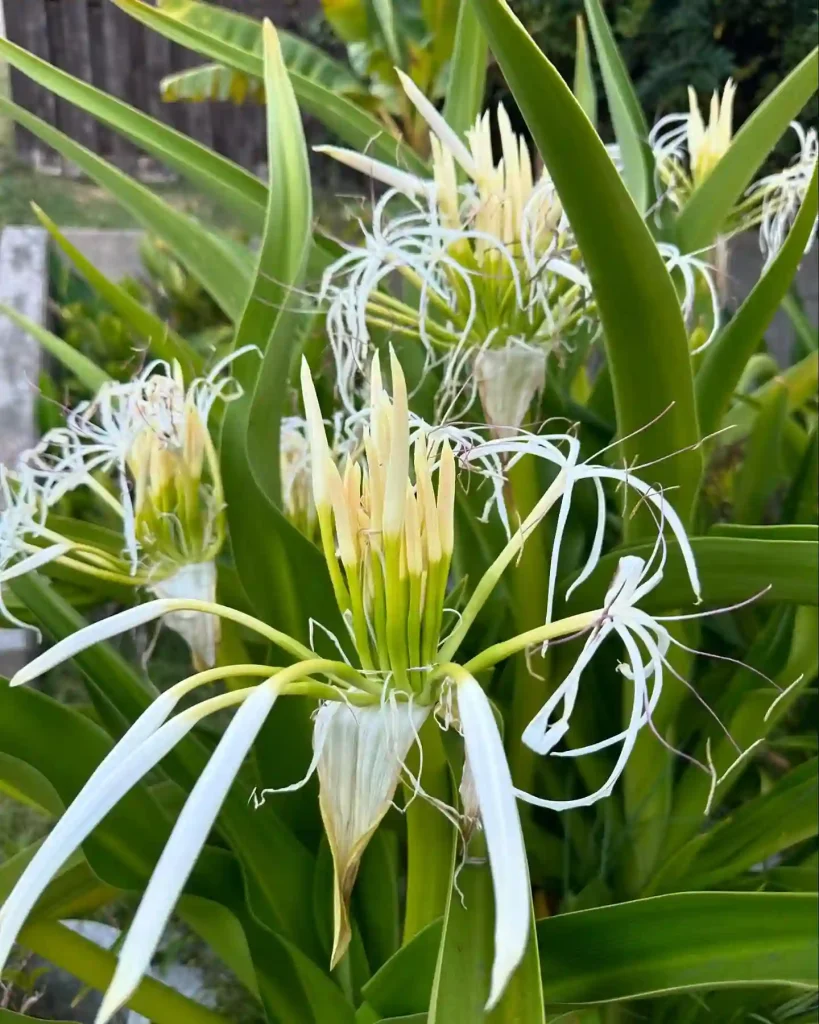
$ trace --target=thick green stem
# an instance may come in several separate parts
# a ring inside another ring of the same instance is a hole
[[[427,925],[444,915],[449,891],[455,830],[450,821],[435,807],[420,795],[413,797],[412,786],[405,784],[408,862],[407,875],[407,893],[403,940],[405,944]],[[435,719],[430,715],[420,732],[423,759],[420,780],[425,793],[449,805],[453,803],[448,766],[439,729]],[[409,769],[417,776],[419,761],[417,748],[411,755]]]
[[[87,985],[104,992],[112,979],[117,962],[116,956],[56,921],[36,921],[24,927],[19,936],[21,944],[52,963],[74,975]],[[187,998],[168,986],[149,978],[144,978],[126,1005],[157,1024],[229,1024],[227,1018]]]

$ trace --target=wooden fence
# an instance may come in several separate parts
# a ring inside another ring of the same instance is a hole
[[[256,168],[265,158],[263,111],[252,104],[240,107],[226,103],[163,103],[159,94],[159,81],[167,74],[207,62],[207,58],[178,46],[127,16],[109,0],[0,0],[4,8],[7,37],[45,60],[164,121],[249,168]],[[128,169],[136,168],[139,152],[128,142],[74,106],[58,98],[12,68],[11,87],[13,100],[97,153]],[[296,30],[317,12],[319,0],[216,0],[220,5],[256,17],[269,16],[277,26]],[[51,152],[24,129],[16,129],[17,153],[31,163],[54,162]]]

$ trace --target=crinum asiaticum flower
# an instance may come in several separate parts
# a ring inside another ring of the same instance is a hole
[[[515,134],[503,104],[496,108],[502,155],[496,164],[493,153],[489,112],[478,118],[463,142],[409,78],[398,71],[405,92],[431,129],[432,179],[422,179],[356,152],[325,145],[317,149],[387,185],[390,190],[376,203],[364,246],[353,247],[325,272],[321,294],[329,298],[328,332],[335,355],[341,393],[349,405],[355,378],[370,357],[369,326],[374,325],[418,339],[425,349],[428,365],[444,363],[440,407],[451,417],[453,409],[467,407],[478,391],[489,423],[519,426],[535,393],[543,386],[548,351],[568,341],[585,316],[590,288],[575,242],[551,178],[544,172],[535,176],[526,139]],[[417,307],[401,301],[378,286],[394,272],[418,289]]]
[[[588,479],[595,486],[600,514],[589,557],[577,583],[586,579],[599,560],[606,509],[601,481],[612,479],[629,486],[654,506],[676,537],[696,594],[698,582],[690,547],[678,518],[660,493],[630,473],[578,461],[578,443],[573,437],[520,435],[455,453],[449,439],[411,419],[403,374],[394,354],[391,358],[392,398],[384,387],[377,358],[372,367],[370,404],[362,419],[361,443],[340,470],[332,455],[307,364],[302,375],[318,529],[339,609],[350,633],[346,654],[332,660],[242,611],[196,599],[161,599],[108,618],[68,637],[20,671],[11,685],[23,684],[94,643],[132,627],[181,610],[214,614],[248,628],[293,659],[286,669],[252,663],[202,671],[174,685],[155,700],[108,755],[32,859],[0,913],[0,967],[18,931],[52,876],[110,809],[198,723],[215,711],[238,708],[181,812],[120,950],[119,964],[96,1021],[105,1024],[129,998],[145,970],[241,764],[277,701],[296,694],[317,701],[312,760],[305,778],[285,788],[294,789],[318,772],[321,811],[335,866],[333,964],[345,953],[350,936],[348,902],[364,848],[390,805],[402,775],[418,798],[426,795],[407,765],[407,755],[429,717],[458,730],[464,741],[463,808],[443,808],[454,821],[462,821],[465,842],[477,826],[483,830],[495,889],[495,953],[486,1006],[495,1006],[525,950],[530,928],[530,885],[516,799],[521,798],[559,810],[591,803],[610,794],[660,695],[666,631],[635,605],[662,577],[662,567],[626,557],[602,607],[556,621],[552,617],[556,564],[575,486]],[[583,669],[610,632],[622,641],[633,695],[629,725],[599,746],[619,745],[621,751],[605,785],[593,794],[566,802],[515,791],[492,705],[477,677],[508,657],[538,644],[592,630],[578,665],[557,692],[564,714],[553,724],[554,699],[533,719],[522,741],[549,756],[571,715]],[[447,632],[445,612],[454,544],[457,465],[491,467],[499,449],[513,460],[528,455],[546,458],[558,468],[555,480],[476,585],[455,627]],[[549,582],[549,613],[545,625],[493,645],[461,663],[455,660],[464,638],[506,568],[515,560],[530,533],[554,507],[559,511]],[[225,677],[261,680],[176,711],[178,703],[203,685]],[[273,790],[253,794],[258,805]]]
[[[240,352],[221,361],[208,375],[185,385],[179,365],[154,360],[132,382],[105,382],[93,400],[81,404],[69,413],[66,426],[52,430],[21,459],[26,471],[37,483],[47,506],[77,487],[86,487],[119,516],[125,551],[113,552],[71,542],[72,566],[91,575],[149,589],[157,597],[191,597],[214,601],[216,578],[215,561],[225,537],[224,503],[218,459],[208,430],[208,418],[216,401],[233,401],[241,392],[235,380],[222,371]],[[196,668],[214,665],[219,621],[209,615],[181,612],[168,615],[164,621],[188,642]]]
[[[649,134],[649,144],[653,152],[658,195],[667,198],[678,209],[682,208],[694,192],[710,175],[731,146],[733,135],[733,104],[737,86],[729,78],[724,87],[721,100],[716,89],[712,95],[708,125],[704,122],[694,90],[689,86],[690,111],[686,114],[669,114],[658,120]],[[750,186],[726,219],[725,235],[730,235],[760,226],[760,248],[768,264],[780,249],[804,199],[817,162],[818,146],[816,129],[805,129],[797,122],[792,122],[791,127],[796,135],[799,149],[795,157],[787,167],[764,176]],[[804,251],[811,249],[816,237],[816,224]]]

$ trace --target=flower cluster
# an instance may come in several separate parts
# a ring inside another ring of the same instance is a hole
[[[406,759],[428,717],[460,732],[465,746],[464,807],[441,808],[462,827],[466,842],[477,824],[484,831],[496,896],[496,947],[488,1006],[496,1004],[526,947],[530,922],[530,898],[525,849],[516,803],[519,798],[557,809],[582,806],[609,795],[660,696],[668,633],[636,605],[663,577],[666,524],[678,541],[696,596],[700,589],[691,550],[679,519],[663,496],[634,474],[578,460],[579,444],[569,435],[518,434],[474,444],[455,455],[452,430],[440,437],[410,415],[402,367],[391,353],[392,398],[385,388],[377,357],[372,364],[369,405],[356,417],[360,440],[340,469],[330,447],[309,370],[304,363],[302,377],[316,522],[340,610],[349,628],[355,658],[329,659],[287,635],[235,609],[190,597],[168,597],[122,612],[66,638],[20,671],[11,685],[23,684],[96,642],[164,616],[188,613],[222,617],[248,628],[294,660],[286,669],[251,664],[199,671],[159,696],[106,758],[32,860],[0,913],[0,963],[47,882],[120,798],[206,716],[226,708],[239,708],[182,810],[121,949],[119,965],[97,1020],[104,1024],[128,998],[144,972],[235,775],[276,701],[294,694],[318,700],[313,739],[314,755],[305,780],[318,772],[321,810],[335,865],[335,964],[351,939],[347,907],[362,853],[392,801],[402,775],[420,799],[427,797]],[[621,750],[608,781],[594,794],[567,802],[515,790],[491,703],[476,677],[515,653],[585,631],[589,637],[575,667],[523,733],[522,741],[540,754],[578,756],[618,744]],[[457,469],[475,467],[491,479],[502,456],[507,466],[524,457],[543,457],[558,468],[555,480],[476,585],[452,629],[444,626],[455,525]],[[624,558],[602,607],[561,619],[553,618],[555,570],[574,488],[591,479],[601,514],[589,558],[575,585],[579,587],[599,563],[605,514],[604,480],[616,480],[658,509],[657,559]],[[558,510],[547,619],[543,626],[492,645],[463,663],[454,659],[477,615],[534,528],[554,507]],[[585,667],[611,633],[622,642],[634,708],[626,728],[594,746],[564,751],[554,749],[566,733]],[[181,699],[224,676],[262,680],[176,711]],[[257,804],[275,791],[256,793]]]

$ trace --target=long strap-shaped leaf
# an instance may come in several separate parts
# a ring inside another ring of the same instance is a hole
[[[52,356],[71,372],[90,392],[94,393],[105,383],[111,380],[110,376],[94,362],[73,346],[11,307],[0,303],[0,317],[5,316],[14,322],[18,327],[27,332]]]
[[[192,217],[179,211],[123,172],[21,107],[0,96],[0,112],[5,113],[74,163],[116,199],[147,229],[163,238],[184,266],[203,286],[232,320],[238,316],[248,283],[247,265],[238,255],[236,248],[221,240]]]
[[[120,100],[72,76],[12,43],[0,38],[0,54],[14,67],[52,92],[86,111],[178,171],[194,183],[228,206],[251,227],[255,226],[266,202],[266,187],[254,175],[214,151]]]
[[[690,514],[702,464],[699,452],[683,450],[699,441],[688,343],[676,293],[657,247],[591,123],[554,66],[542,54],[504,0],[473,0],[492,48],[535,139],[573,227],[591,279],[603,325],[623,454],[630,460],[646,462],[665,458],[677,450],[682,454],[651,468],[651,478],[665,488],[678,488],[671,499],[685,519]],[[633,437],[627,436],[646,427],[657,416],[660,423]]]
[[[94,289],[147,343],[152,356],[163,359],[179,361],[188,380],[202,369],[202,358],[189,343],[132,296],[123,288],[107,277],[62,233],[54,223],[39,207],[33,205],[35,214],[57,244]]]
[[[816,168],[807,195],[783,246],[717,340],[708,350],[696,376],[696,391],[701,427],[705,435],[717,427],[748,360],[753,354],[790,287],[800,263],[817,214],[819,189]]]
[[[651,153],[647,143],[648,127],[635,90],[599,0],[585,0],[585,7],[601,70],[606,94],[623,165],[624,178],[635,204],[644,215],[651,197],[653,174]]]
[[[816,90],[819,67],[819,48],[805,58],[755,111],[738,132],[727,152],[704,182],[696,189],[682,211],[677,222],[677,241],[684,253],[706,248],[712,244],[734,205],[787,128]]]
[[[263,365],[252,352],[237,359],[234,371],[245,389],[244,397],[230,406],[225,417],[221,445],[221,459],[232,548],[239,576],[258,616],[305,638],[310,615],[342,634],[324,561],[317,549],[285,519],[277,505],[278,497],[279,428],[288,388],[288,370],[298,336],[289,304],[296,301],[290,290],[302,272],[310,237],[311,203],[306,151],[295,98],[276,43],[275,31],[270,24],[266,79],[268,95],[268,140],[272,187],[254,277],[237,330],[236,348],[252,343],[262,350]],[[250,462],[255,455],[256,474]]]
[[[443,113],[448,124],[457,132],[462,135],[472,127],[482,108],[484,96],[488,53],[486,38],[470,0],[461,0],[458,15],[453,54],[450,65],[449,80]]]
[[[110,0],[130,15],[166,37],[223,64],[260,78],[263,74],[262,60],[259,54],[232,42],[225,27],[235,15],[223,9],[189,0],[158,9],[140,0]],[[359,150],[366,150],[375,157],[393,163],[397,161],[415,172],[424,173],[424,162],[407,146],[387,132],[381,122],[353,102],[319,82],[292,69],[289,74],[300,105],[320,120],[348,144]]]

